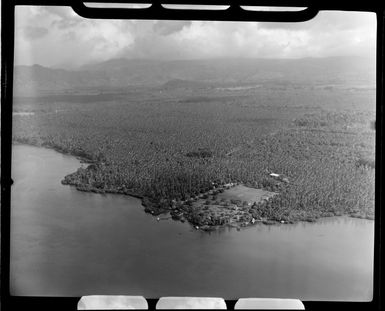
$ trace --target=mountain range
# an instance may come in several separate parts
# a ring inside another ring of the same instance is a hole
[[[375,83],[375,60],[354,56],[350,57],[311,58],[297,59],[216,59],[194,60],[180,60],[170,61],[133,59],[115,59],[83,66],[75,70],[57,69],[44,67],[40,65],[24,66],[15,66],[14,75],[14,95],[35,94],[42,92],[60,92],[79,89],[114,88],[122,88],[132,86],[158,86],[166,88],[187,87],[201,87],[205,85],[230,85],[234,86],[267,83],[313,84],[361,84],[370,85]]]

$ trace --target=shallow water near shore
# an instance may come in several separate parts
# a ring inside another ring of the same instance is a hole
[[[226,228],[210,233],[194,230],[189,224],[170,220],[157,221],[155,217],[145,213],[139,199],[126,196],[109,194],[105,195],[81,192],[72,187],[62,185],[61,181],[65,175],[75,171],[81,164],[76,158],[48,149],[16,144],[13,148],[11,238],[11,290],[13,295],[64,296],[79,296],[89,294],[115,294],[142,295],[148,298],[163,296],[215,296],[230,299],[249,297],[299,298],[303,300],[344,300],[367,301],[372,299],[374,221],[342,217],[322,219],[315,223],[303,223],[268,226],[260,224],[238,231],[233,228]]]

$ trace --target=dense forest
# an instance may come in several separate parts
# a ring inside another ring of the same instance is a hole
[[[270,199],[244,208],[256,219],[291,222],[302,220],[313,221],[322,216],[347,215],[374,219],[374,175],[375,171],[374,150],[375,91],[371,88],[345,88],[327,85],[291,85],[272,83],[245,87],[211,86],[206,88],[183,87],[130,87],[105,93],[88,90],[78,93],[15,98],[13,138],[15,142],[44,146],[80,157],[91,164],[64,177],[63,183],[73,185],[82,191],[109,192],[141,196],[147,209],[155,214],[174,210],[192,212],[195,207],[192,203],[204,195],[210,201],[216,201],[216,195],[224,184],[234,183],[278,193]],[[272,177],[272,172],[286,177],[285,182]],[[199,224],[199,219],[187,218],[192,224]]]

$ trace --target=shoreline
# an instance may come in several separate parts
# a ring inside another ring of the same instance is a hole
[[[196,197],[192,197],[180,202],[174,202],[168,206],[161,203],[164,199],[159,199],[158,203],[151,198],[139,193],[126,189],[108,188],[110,189],[101,189],[88,184],[74,182],[71,178],[80,168],[76,172],[67,174],[60,183],[74,187],[79,191],[103,194],[116,194],[125,195],[140,199],[145,212],[155,216],[163,215],[169,213],[171,219],[183,222],[187,222],[196,229],[208,232],[217,230],[221,228],[228,227],[236,228],[238,230],[258,224],[270,225],[283,224],[294,224],[300,222],[316,222],[319,218],[324,218],[344,216],[370,220],[374,220],[374,218],[357,213],[331,213],[327,215],[308,215],[305,217],[298,217],[287,219],[281,219],[262,217],[254,218],[254,213],[249,211],[259,204],[255,202],[252,207],[248,206],[242,208],[244,218],[240,221],[235,222],[228,219],[236,214],[232,212],[216,218],[214,222],[207,222],[207,216],[210,220],[209,211],[214,208],[214,204],[206,204],[206,208],[204,214],[200,213],[197,217],[196,208],[192,206],[192,203],[214,194],[215,195],[222,191],[229,189],[222,185],[218,185],[218,188],[214,187],[208,191],[200,194]],[[74,157],[84,164],[89,164],[86,169],[93,165],[98,165],[98,162],[88,155],[81,155],[44,143],[13,140],[12,145],[25,145],[53,150],[62,154]],[[235,182],[234,186],[240,184]],[[202,212],[203,208],[198,211]],[[159,216],[156,220],[160,220]]]
[[[47,143],[40,143],[36,142],[36,143],[28,141],[21,141],[15,140],[13,137],[12,141],[12,145],[25,145],[39,148],[43,148],[55,151],[61,154],[66,155],[73,157],[74,157],[79,160],[81,164],[94,164],[95,162],[91,157],[83,156],[73,153],[69,152],[71,151],[66,151],[60,148],[53,146],[52,146]]]

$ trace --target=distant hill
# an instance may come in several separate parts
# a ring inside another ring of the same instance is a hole
[[[70,71],[62,69],[52,69],[37,65],[31,66],[16,66],[14,72],[14,94],[31,94],[38,93],[42,91],[61,91],[79,88],[80,87],[98,87],[102,85],[111,87],[110,78],[101,72],[95,75],[94,73],[86,71]]]
[[[206,84],[214,85],[227,84],[239,85],[268,82],[304,84],[315,83],[353,83],[374,84],[375,61],[366,58],[354,57],[333,57],[329,58],[279,59],[221,59],[165,61],[116,59],[84,66],[76,70],[52,69],[38,65],[28,66],[15,66],[14,94],[30,94],[49,91],[53,92],[86,88],[119,88],[132,85],[161,86],[168,88],[202,87]]]
[[[187,80],[179,79],[172,79],[161,85],[162,88],[166,90],[173,89],[199,89],[206,88],[210,85],[209,84],[204,82],[198,81]]]

